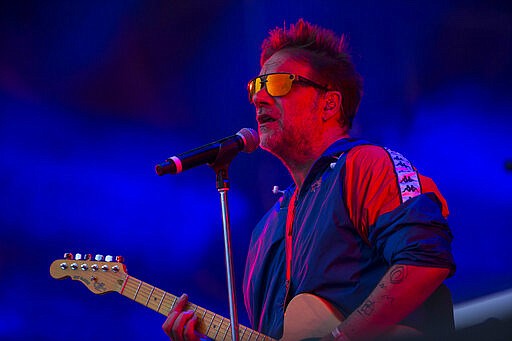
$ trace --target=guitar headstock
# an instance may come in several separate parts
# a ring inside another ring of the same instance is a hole
[[[64,258],[53,261],[50,267],[50,273],[53,278],[58,279],[70,278],[81,282],[91,291],[96,294],[102,294],[115,291],[121,293],[125,281],[128,276],[126,271],[126,267],[122,262],[122,257],[118,256],[113,262],[113,256],[108,256],[104,257],[98,254],[93,261],[91,254],[84,255],[78,254],[74,256],[69,253],[65,253]]]

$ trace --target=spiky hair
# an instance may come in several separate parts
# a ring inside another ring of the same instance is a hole
[[[350,128],[357,111],[362,95],[362,78],[356,70],[350,55],[347,40],[344,35],[339,36],[332,31],[310,23],[300,18],[295,24],[291,24],[288,29],[284,27],[277,27],[269,32],[269,36],[263,41],[260,62],[261,66],[276,52],[283,50],[289,50],[290,54],[307,62],[316,73],[317,77],[332,89],[342,92],[342,124]]]

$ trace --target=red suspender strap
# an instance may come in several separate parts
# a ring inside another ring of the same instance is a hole
[[[290,199],[288,207],[286,223],[285,241],[286,263],[286,286],[285,305],[287,300],[291,277],[291,271],[292,249],[292,241],[293,225],[295,209],[295,205],[297,193],[297,188]]]

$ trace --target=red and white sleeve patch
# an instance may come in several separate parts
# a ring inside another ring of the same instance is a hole
[[[402,204],[410,199],[419,195],[423,192],[421,190],[421,185],[418,174],[407,159],[399,153],[389,149],[385,148],[394,164],[394,170],[397,177],[397,181],[400,191]]]

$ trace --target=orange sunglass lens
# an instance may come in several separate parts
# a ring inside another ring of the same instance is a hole
[[[272,96],[284,96],[290,91],[294,77],[293,75],[287,74],[272,74],[267,76],[266,86],[268,93]]]
[[[263,88],[266,88],[269,95],[274,96],[283,96],[287,94],[290,90],[295,76],[291,74],[282,73],[284,74],[271,74],[263,76],[264,80],[262,81],[262,77],[258,77],[249,82],[248,86],[249,98],[252,103],[252,97]]]

